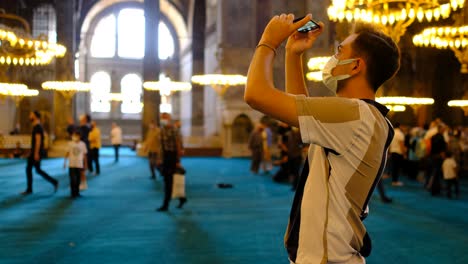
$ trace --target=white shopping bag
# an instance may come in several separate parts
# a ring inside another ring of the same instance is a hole
[[[186,175],[182,174],[175,173],[173,176],[172,193],[171,197],[174,198],[184,198],[185,196],[185,176]]]

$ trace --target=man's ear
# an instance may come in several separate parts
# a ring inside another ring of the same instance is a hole
[[[359,73],[365,69],[366,65],[364,60],[360,58],[358,58],[354,63],[351,74],[352,73],[354,75]]]

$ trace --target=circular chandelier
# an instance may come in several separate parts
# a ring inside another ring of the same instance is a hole
[[[322,57],[316,57],[310,58],[307,64],[308,67],[310,71],[306,74],[306,78],[311,81],[315,81],[317,82],[322,81],[322,70],[330,58],[330,56],[324,56]]]
[[[434,47],[440,49],[451,49],[461,64],[461,73],[468,74],[468,53],[466,49],[468,45],[468,26],[464,26],[456,27],[436,27],[428,28],[413,37],[413,42],[416,46],[425,47]]]
[[[240,75],[235,75],[213,74],[207,74],[205,75],[198,75],[192,76],[191,81],[197,84],[204,85],[225,85],[232,86],[241,85],[245,84],[247,79],[246,76]]]
[[[52,59],[55,57],[63,57],[66,52],[65,46],[55,43],[46,41],[43,36],[38,38],[34,38],[31,36],[29,24],[21,17],[11,14],[5,14],[4,10],[0,9],[0,18],[8,19],[18,21],[23,25],[23,29],[11,28],[3,24],[0,24],[0,64],[9,65],[29,66],[44,65],[51,63]]]
[[[465,116],[468,116],[468,100],[451,100],[446,104],[450,107],[461,107],[464,112]]]
[[[435,20],[444,19],[449,17],[452,11],[455,11],[463,7],[465,0],[451,0],[447,3],[439,3],[439,0],[413,0],[409,1],[403,0],[332,0],[332,4],[328,9],[328,15],[331,20],[342,22],[363,21],[371,23],[380,24],[384,26],[384,30],[389,35],[398,43],[400,37],[406,32],[406,28],[413,23],[417,19],[420,23],[424,20],[430,21]]]

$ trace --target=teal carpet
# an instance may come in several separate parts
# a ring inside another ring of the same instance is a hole
[[[50,159],[43,161],[43,169],[60,180],[60,189],[55,195],[51,185],[38,176],[34,175],[34,194],[26,197],[18,195],[25,189],[25,160],[0,159],[0,246],[0,263],[156,263],[161,264],[288,263],[287,256],[282,243],[293,193],[287,185],[273,183],[268,175],[254,176],[249,173],[249,159],[183,158],[183,164],[187,170],[187,192],[189,201],[184,209],[176,209],[177,201],[173,201],[169,213],[158,213],[153,210],[161,205],[163,180],[151,181],[147,161],[127,149],[123,149],[120,163],[114,164],[111,149],[103,149],[101,156],[101,176],[88,176],[89,189],[81,193],[84,197],[77,200],[69,200],[68,177],[62,159]],[[365,222],[372,237],[374,250],[367,263],[464,263],[468,263],[468,182],[463,182],[461,200],[448,200],[443,197],[433,198],[416,183],[408,182],[404,187],[392,187],[387,185],[387,192],[394,200],[393,205],[382,204],[376,194],[371,201],[370,215]],[[230,189],[219,189],[216,183],[230,183],[235,186]]]

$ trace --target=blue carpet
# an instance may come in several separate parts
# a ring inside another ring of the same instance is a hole
[[[283,247],[283,238],[293,194],[288,185],[273,183],[268,175],[255,176],[249,173],[249,159],[184,158],[182,162],[186,168],[187,194],[189,200],[184,209],[175,209],[177,201],[173,201],[169,213],[158,213],[153,210],[161,205],[163,184],[161,178],[152,182],[146,160],[137,156],[128,149],[123,151],[120,162],[114,165],[112,149],[106,148],[101,153],[101,176],[88,176],[89,189],[81,193],[85,196],[77,200],[69,199],[68,177],[62,159],[50,159],[43,161],[43,168],[60,181],[59,191],[55,194],[51,185],[38,176],[34,175],[34,194],[26,197],[18,195],[25,187],[25,160],[0,160],[0,259],[0,263],[146,263],[176,264],[195,263],[288,263],[286,253]],[[387,187],[387,192],[394,200],[393,205],[382,204],[376,195],[372,198],[370,215],[365,222],[373,241],[374,250],[367,263],[468,263],[467,247],[468,243],[468,183],[463,182],[461,200],[448,200],[442,197],[432,197],[416,182],[407,182],[403,187]],[[219,189],[217,183],[233,183],[232,189]]]

